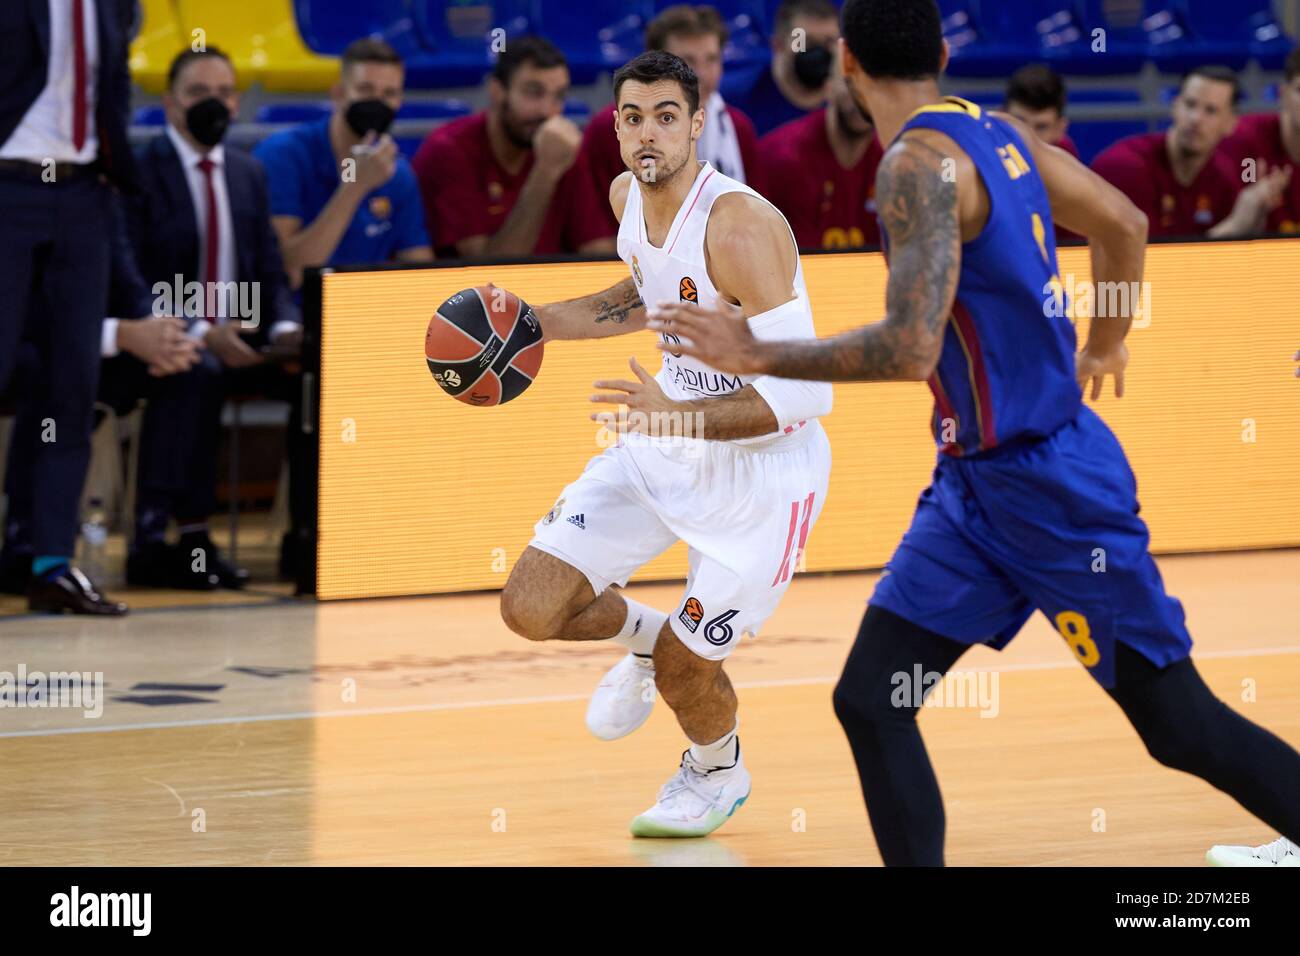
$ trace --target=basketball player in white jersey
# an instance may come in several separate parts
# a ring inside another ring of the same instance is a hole
[[[603,678],[588,708],[587,725],[599,737],[612,740],[632,732],[648,718],[657,690],[674,712],[691,745],[654,805],[631,822],[635,836],[701,837],[719,827],[747,798],[751,787],[737,735],[737,700],[722,663],[743,636],[757,635],[788,586],[825,499],[830,465],[829,445],[818,419],[831,411],[831,387],[824,383],[726,375],[698,362],[666,354],[657,377],[631,362],[636,381],[597,382],[593,401],[627,406],[619,445],[592,459],[580,477],[562,491],[514,568],[501,598],[502,617],[513,630],[531,640],[615,640],[630,652]],[[697,160],[696,143],[705,125],[696,76],[680,58],[654,50],[632,60],[615,74],[616,128],[627,171],[612,183],[609,200],[621,223],[617,246],[632,275],[606,292],[536,309],[545,340],[605,337],[641,330],[656,303],[686,300],[707,307],[726,302],[743,311],[759,337],[786,338],[815,335],[795,241],[782,215],[757,193]],[[689,577],[681,600],[669,615],[626,598],[615,587],[680,539],[689,545]]]

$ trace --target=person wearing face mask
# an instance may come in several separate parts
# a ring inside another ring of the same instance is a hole
[[[187,335],[203,348],[194,372],[165,395],[150,394],[146,410],[136,506],[136,529],[128,556],[127,581],[134,585],[202,590],[243,587],[249,574],[224,560],[208,535],[208,519],[216,509],[217,452],[222,404],[229,394],[263,394],[290,402],[289,450],[292,510],[296,523],[305,527],[300,501],[304,450],[296,423],[301,403],[300,375],[266,359],[266,352],[289,353],[301,343],[301,321],[286,284],[264,173],[256,159],[241,150],[225,148],[221,142],[239,106],[236,73],[227,55],[214,46],[198,51],[186,49],[174,58],[162,100],[167,122],[165,132],[142,146],[136,156],[142,189],[125,204],[135,260],[147,287],[154,292],[153,314],[175,313],[185,321]],[[168,544],[167,533],[174,518],[180,541]]]
[[[614,252],[614,231],[600,209],[580,152],[582,131],[562,113],[571,78],[563,52],[541,36],[510,37],[488,80],[489,107],[480,113],[452,121],[432,131],[417,150],[413,163],[423,196],[427,224],[440,255],[467,257],[547,255],[565,253],[602,254]]]
[[[751,118],[760,137],[780,126],[819,108],[826,102],[831,91],[835,47],[840,35],[838,13],[829,0],[784,0],[776,12],[771,42],[772,57],[770,69],[761,73],[748,90],[728,92],[728,98]]]
[[[434,258],[425,228],[418,184],[407,160],[400,156],[389,130],[403,101],[404,65],[398,53],[383,40],[364,38],[350,43],[342,55],[340,77],[330,93],[335,107],[329,118],[312,121],[268,137],[253,150],[267,172],[274,224],[292,287],[300,288],[304,269],[313,266],[381,263],[391,261],[428,262]]]
[[[801,247],[833,249],[880,245],[875,200],[875,179],[882,152],[872,121],[854,101],[846,79],[841,75],[832,81],[829,105],[775,129],[760,140],[759,148],[765,160],[769,183],[767,197],[785,215]]]
[[[723,51],[728,39],[728,30],[715,7],[681,4],[667,7],[646,26],[645,49],[665,51],[683,59],[698,77],[701,104],[705,110],[705,126],[697,145],[697,155],[721,173],[766,195],[754,123],[741,111],[725,102],[719,90],[723,74]],[[618,224],[605,198],[611,182],[625,170],[613,119],[618,109],[613,101],[596,112],[584,131],[582,150],[593,188],[601,201],[597,204],[611,232],[616,232]]]

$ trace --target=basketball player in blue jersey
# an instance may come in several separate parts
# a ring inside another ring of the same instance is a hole
[[[1182,606],[1165,592],[1138,509],[1135,480],[1119,443],[1100,418],[1082,403],[1083,386],[1097,399],[1108,375],[1122,396],[1130,316],[1094,319],[1086,345],[1078,354],[1072,322],[1044,301],[1061,295],[1053,237],[1055,222],[1090,239],[1094,281],[1139,282],[1143,273],[1147,220],[1126,197],[1064,152],[1041,142],[1019,121],[940,94],[937,79],[948,59],[935,0],[847,0],[843,9],[842,63],[859,105],[871,116],[886,150],[877,175],[877,200],[890,270],[884,321],[821,341],[760,341],[727,313],[671,303],[652,311],[648,327],[681,340],[672,347],[723,371],[828,381],[926,381],[935,396],[933,428],[940,449],[933,479],[873,595],[833,698],[853,751],[875,837],[886,865],[942,865],[945,819],[940,790],[915,721],[919,708],[891,702],[896,673],[947,672],[973,643],[1005,647],[1037,607],[1054,623],[1077,657],[1125,713],[1156,761],[1206,779],[1294,842],[1300,838],[1300,755],[1277,737],[1236,714],[1211,694],[1191,662]],[[1093,568],[1104,551],[1105,572]]]

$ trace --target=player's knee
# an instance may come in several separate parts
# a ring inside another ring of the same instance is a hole
[[[553,639],[559,633],[553,610],[526,589],[519,586],[512,580],[501,593],[500,610],[502,620],[511,631],[531,641],[543,641]]]
[[[1145,726],[1138,728],[1144,744],[1150,756],[1165,767],[1191,773],[1200,771],[1207,755],[1207,743],[1194,728],[1181,719],[1172,716],[1151,721]]]
[[[842,678],[835,686],[832,696],[833,711],[843,727],[877,725],[890,721],[914,719],[915,712],[907,708],[895,707],[889,695],[874,694],[856,683]]]

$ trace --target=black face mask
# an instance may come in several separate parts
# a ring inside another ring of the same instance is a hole
[[[833,55],[827,48],[820,46],[794,54],[794,69],[796,77],[803,86],[811,90],[820,89],[830,75],[833,62]]]
[[[369,131],[373,131],[378,135],[383,135],[392,124],[395,118],[395,112],[383,101],[376,99],[354,101],[348,108],[345,114],[345,120],[352,131],[359,137],[364,137]]]
[[[221,142],[229,126],[231,115],[225,104],[214,97],[210,97],[194,104],[187,109],[185,116],[187,128],[195,140],[205,147],[212,148]]]

